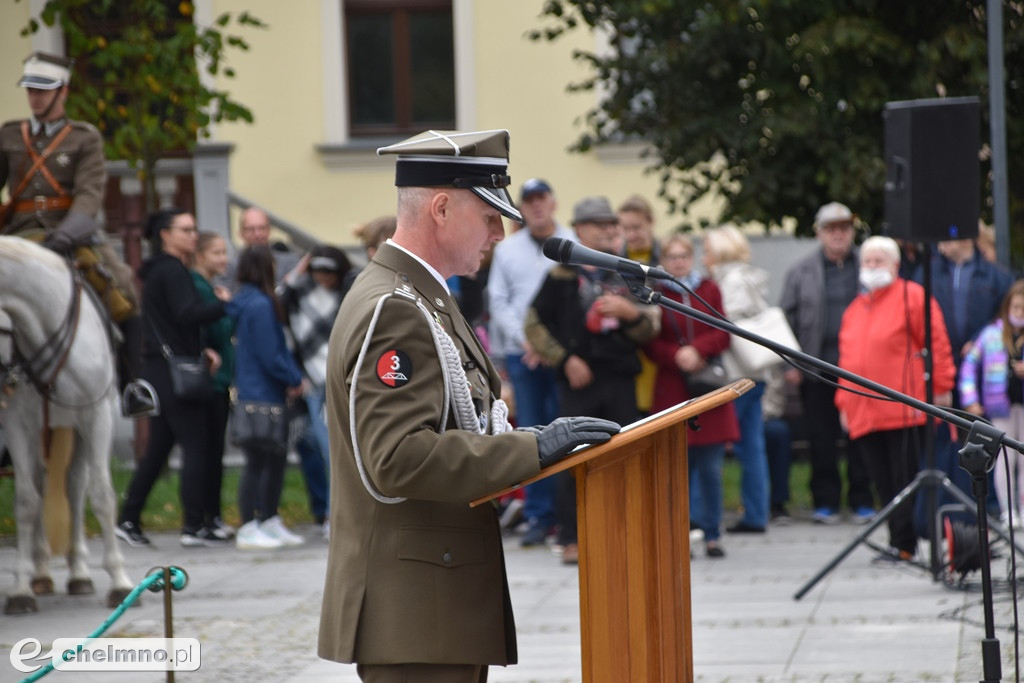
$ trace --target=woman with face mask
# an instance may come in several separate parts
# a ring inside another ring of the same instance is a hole
[[[925,397],[925,377],[922,353],[925,340],[924,290],[921,286],[898,277],[900,255],[897,243],[889,237],[872,236],[860,248],[860,282],[862,291],[849,306],[843,316],[839,334],[839,367],[923,401]],[[850,446],[863,457],[882,504],[887,504],[916,476],[922,454],[926,415],[900,403],[877,399],[841,390],[836,393],[835,403],[844,427],[849,432]],[[931,301],[931,338],[933,362],[933,387],[936,404],[949,406],[955,371],[943,316],[937,304]],[[899,506],[889,518],[891,557],[903,560],[913,559],[918,541],[912,521],[913,503],[908,501]],[[856,388],[851,382],[840,380],[841,387]]]

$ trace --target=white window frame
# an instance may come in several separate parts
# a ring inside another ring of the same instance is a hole
[[[345,31],[343,5],[344,0],[320,0],[322,59],[323,119],[323,141],[315,147],[325,164],[330,168],[348,169],[380,166],[375,160],[375,150],[384,140],[377,138],[363,140],[351,137],[348,120],[347,65],[344,41]],[[471,130],[476,127],[477,111],[473,85],[476,81],[475,56],[475,37],[473,33],[473,0],[452,0],[454,50],[456,129]]]

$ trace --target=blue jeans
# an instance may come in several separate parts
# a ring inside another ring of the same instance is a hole
[[[766,385],[762,382],[756,382],[755,387],[737,398],[733,403],[740,429],[740,440],[733,445],[733,450],[741,469],[741,500],[744,510],[741,522],[750,526],[763,528],[767,525],[769,506],[769,487],[768,464],[765,445],[761,400]]]
[[[555,372],[550,368],[539,366],[532,370],[522,363],[521,355],[506,355],[506,366],[509,377],[512,383],[516,401],[516,421],[518,426],[546,425],[559,416],[558,387]],[[557,490],[556,477],[548,477],[526,486],[523,516],[533,524],[546,529],[554,525],[557,521],[556,494]]]
[[[704,532],[705,541],[719,540],[721,533],[721,523],[723,511],[723,468],[725,448],[723,443],[701,446],[689,446],[688,451],[690,514],[692,522]]]
[[[324,520],[328,514],[329,491],[328,477],[329,461],[329,446],[327,429],[323,413],[326,387],[314,387],[305,397],[309,414],[306,427],[296,444],[296,450],[300,458],[300,465],[307,488],[311,513],[318,522]]]

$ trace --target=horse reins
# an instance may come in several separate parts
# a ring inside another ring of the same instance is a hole
[[[22,374],[27,377],[43,399],[42,451],[44,458],[48,457],[50,442],[49,417],[50,401],[56,402],[52,396],[56,381],[68,358],[76,336],[81,309],[82,280],[73,266],[70,270],[72,285],[71,300],[67,314],[62,324],[39,348],[30,358],[25,358],[14,342],[14,334],[11,328],[0,329],[0,334],[11,337],[13,349],[11,364],[0,363],[0,369],[4,374],[3,383],[5,390],[17,385]],[[39,375],[51,364],[53,369],[48,378],[44,379]]]

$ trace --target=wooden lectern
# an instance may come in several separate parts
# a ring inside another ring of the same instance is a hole
[[[689,553],[688,468],[686,453],[686,423],[711,409],[727,403],[753,387],[751,380],[741,379],[728,386],[685,403],[629,426],[607,443],[580,451],[549,467],[523,485],[567,469],[573,469],[577,485],[582,663],[583,681],[621,683],[693,682]],[[472,502],[477,505],[512,491],[514,487]]]

